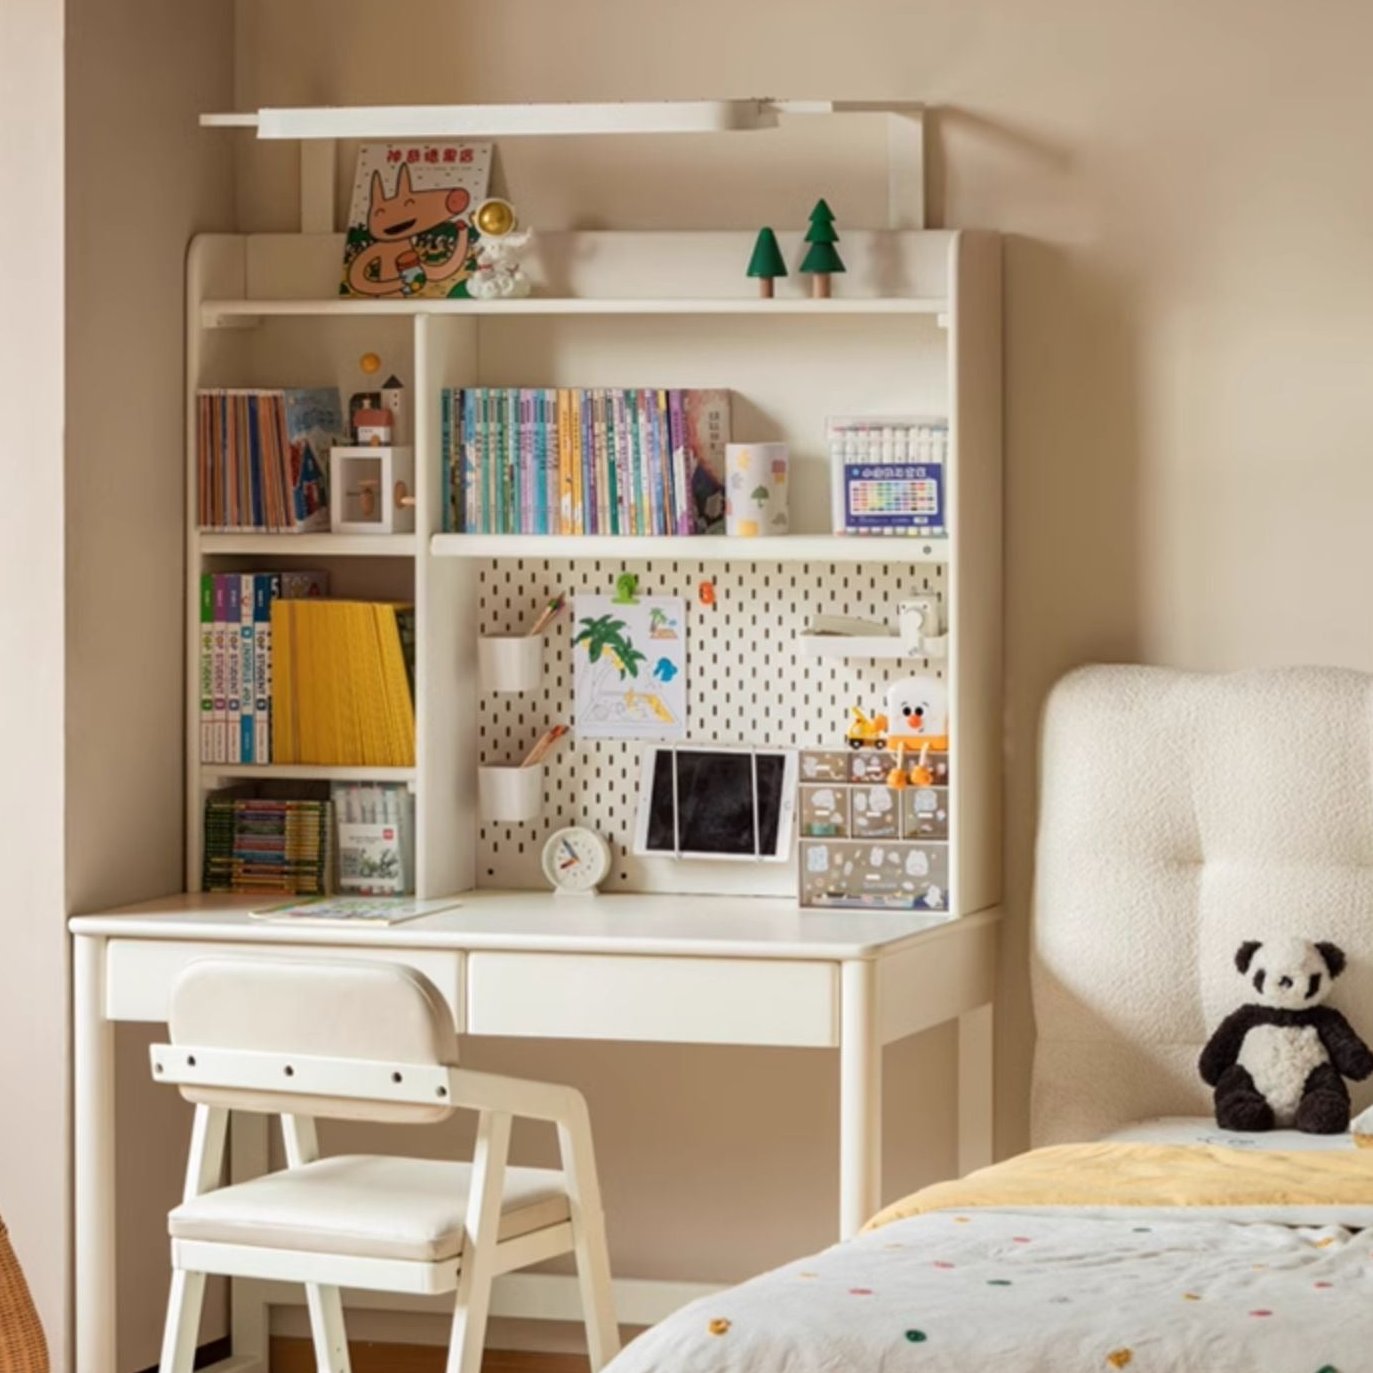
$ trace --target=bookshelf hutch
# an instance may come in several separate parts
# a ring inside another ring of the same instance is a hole
[[[796,873],[784,865],[678,863],[628,857],[640,747],[628,741],[573,741],[545,769],[543,818],[519,826],[484,823],[477,809],[477,764],[515,760],[549,724],[572,715],[567,616],[547,636],[542,689],[517,696],[484,693],[476,669],[478,635],[521,631],[553,591],[609,591],[619,571],[638,572],[641,592],[687,598],[690,740],[815,748],[839,745],[850,705],[878,705],[887,682],[915,670],[946,676],[952,722],[950,812],[951,914],[980,911],[999,899],[1001,302],[999,237],[987,232],[899,228],[840,231],[847,270],[831,300],[808,299],[801,276],[779,280],[777,299],[759,300],[744,275],[752,235],[739,232],[561,232],[536,235],[533,297],[521,300],[355,300],[336,294],[343,239],[332,231],[337,137],[513,136],[528,133],[755,131],[786,117],[886,110],[891,128],[891,221],[901,227],[923,218],[920,107],[824,102],[699,101],[620,105],[287,110],[203,117],[206,125],[255,125],[259,137],[301,138],[302,228],[301,234],[201,235],[190,248],[187,283],[187,890],[200,889],[204,798],[228,783],[397,780],[415,791],[417,893],[425,898],[490,887],[543,892],[537,857],[545,836],[564,823],[590,823],[611,841],[617,857],[606,891],[790,894]],[[549,386],[725,386],[733,392],[733,438],[788,441],[792,455],[791,534],[777,538],[485,535],[441,530],[439,395],[444,386]],[[413,599],[417,613],[417,757],[414,769],[202,764],[197,745],[197,595],[201,572],[324,567],[336,595]],[[417,469],[416,533],[391,535],[200,533],[195,527],[195,393],[203,386],[337,385],[344,395],[368,387],[357,359],[373,351],[407,386]],[[825,418],[834,413],[944,413],[950,421],[946,538],[861,538],[830,534]],[[939,594],[948,633],[944,655],[920,661],[806,657],[797,638],[815,610],[891,619],[903,594]],[[800,260],[800,233],[778,234],[787,261]],[[715,581],[716,607],[698,603],[701,581]]]

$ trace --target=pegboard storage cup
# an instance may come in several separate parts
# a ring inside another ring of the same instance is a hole
[[[521,766],[506,765],[502,766],[480,766],[478,775],[480,809],[484,820],[500,823],[523,823],[539,819],[542,814],[544,771],[542,765]]]
[[[540,686],[542,679],[544,648],[544,635],[482,636],[478,642],[478,658],[483,690],[500,693],[523,693]]]
[[[725,455],[726,487],[726,534],[738,537],[755,537],[787,534],[789,530],[788,496],[789,452],[787,444],[779,442],[727,443]]]

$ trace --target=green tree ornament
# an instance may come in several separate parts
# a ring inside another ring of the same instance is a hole
[[[787,268],[774,232],[770,227],[764,227],[759,231],[746,273],[750,277],[759,279],[761,298],[770,298],[774,295],[773,278],[788,276]]]
[[[834,245],[840,239],[833,226],[834,214],[822,197],[812,209],[804,241],[810,245],[799,267],[800,272],[811,275],[812,297],[823,298],[830,296],[830,274],[847,270]]]

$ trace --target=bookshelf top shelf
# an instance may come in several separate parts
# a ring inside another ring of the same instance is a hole
[[[438,534],[432,537],[432,554],[437,557],[473,558],[606,559],[670,559],[735,563],[779,562],[892,563],[947,562],[949,555],[948,538],[874,537],[817,534],[754,538],[720,536],[528,535]]]
[[[310,299],[208,300],[201,303],[202,325],[209,329],[274,317],[437,316],[455,315],[505,317],[655,315],[817,316],[876,315],[939,316],[948,312],[949,302],[943,297],[905,297],[760,299],[756,297],[722,298],[631,298],[535,297],[519,300],[430,299],[366,300],[347,298]]]
[[[781,116],[862,113],[918,118],[924,108],[917,102],[883,101],[784,100],[749,98],[739,99],[535,103],[261,108],[255,111],[207,113],[200,116],[201,127],[251,128],[258,139],[309,139],[502,138],[528,136],[611,135],[742,132],[776,127]]]

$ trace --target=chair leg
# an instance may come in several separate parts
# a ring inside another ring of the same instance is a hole
[[[351,1373],[351,1368],[339,1288],[306,1283],[306,1295],[316,1363],[317,1373]]]
[[[592,1373],[598,1373],[620,1350],[619,1330],[615,1311],[610,1263],[589,1118],[583,1102],[579,1109],[558,1124],[559,1140],[572,1210],[575,1262]]]
[[[619,1353],[621,1345],[615,1309],[611,1273],[603,1223],[599,1217],[585,1219],[575,1230],[574,1253],[591,1373],[597,1373]]]
[[[177,1268],[173,1272],[159,1369],[159,1373],[192,1373],[200,1322],[206,1274]]]
[[[479,1120],[465,1230],[446,1373],[480,1373],[494,1271],[505,1170],[511,1130],[511,1117],[507,1114],[483,1110]]]

